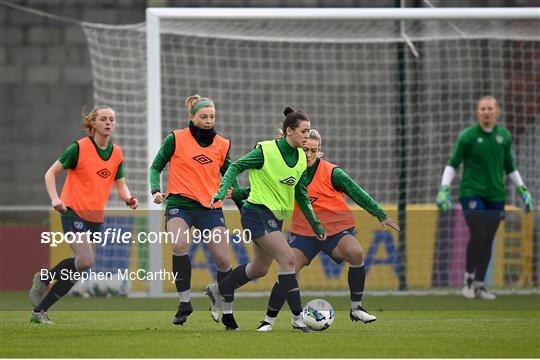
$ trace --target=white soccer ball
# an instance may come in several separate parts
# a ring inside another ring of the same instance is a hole
[[[325,330],[330,327],[333,323],[335,318],[335,313],[333,307],[326,301],[322,299],[314,299],[307,303],[303,310],[302,315],[303,320],[305,325],[311,329],[315,331],[320,331]]]

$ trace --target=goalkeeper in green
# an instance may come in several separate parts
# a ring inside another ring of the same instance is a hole
[[[504,179],[504,172],[509,175],[524,203],[524,212],[530,211],[532,204],[532,198],[515,166],[512,151],[511,133],[505,127],[496,124],[496,119],[501,113],[496,99],[491,96],[483,96],[478,100],[476,112],[478,123],[468,127],[460,133],[448,163],[444,170],[437,198],[437,207],[444,212],[452,206],[449,187],[461,162],[465,163],[460,188],[460,201],[470,233],[466,254],[466,266],[462,291],[464,297],[470,299],[477,297],[484,299],[496,299],[495,295],[486,289],[484,280],[491,256],[492,243],[500,222],[504,217],[505,192]]]

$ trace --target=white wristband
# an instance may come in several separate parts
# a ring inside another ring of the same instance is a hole
[[[442,177],[441,184],[443,186],[450,186],[451,183],[456,173],[455,168],[449,165],[447,165],[444,169]]]
[[[524,186],[524,183],[518,170],[516,170],[509,174],[509,176],[510,178],[515,185],[516,187],[523,186]]]

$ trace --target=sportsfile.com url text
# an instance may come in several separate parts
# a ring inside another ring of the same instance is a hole
[[[124,230],[120,228],[108,228],[101,232],[92,232],[89,230],[85,232],[41,232],[41,244],[48,244],[52,247],[56,247],[62,243],[71,244],[75,244],[90,243],[104,247],[110,244],[173,244],[183,241],[190,243],[219,243],[223,242],[236,244],[241,243],[251,243],[251,232],[247,230],[233,229],[235,230],[212,230],[206,229],[202,231],[198,229],[190,230],[178,230],[176,234],[172,232],[139,232],[134,237],[132,232]]]

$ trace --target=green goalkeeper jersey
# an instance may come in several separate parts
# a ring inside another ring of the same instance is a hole
[[[462,161],[464,165],[463,175],[460,186],[460,197],[473,196],[479,196],[490,201],[505,201],[505,196],[504,173],[510,173],[515,170],[515,166],[512,151],[512,143],[510,131],[502,126],[496,125],[492,132],[485,132],[479,124],[475,124],[464,129],[459,135],[448,164],[457,169]]]

